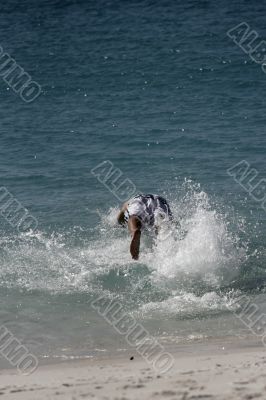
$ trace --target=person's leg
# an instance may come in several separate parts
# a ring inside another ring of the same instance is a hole
[[[167,200],[160,196],[158,196],[158,202],[157,207],[161,210],[162,210],[165,215],[165,217],[167,216],[171,222],[173,220],[173,216],[169,205],[167,201]]]
[[[173,218],[172,213],[170,207],[168,203],[163,197],[159,196],[157,198],[157,203],[156,208],[154,212],[155,221],[154,225],[155,231],[155,235],[158,236],[159,232],[163,226],[165,231],[166,230],[172,230],[172,226]]]
[[[137,260],[139,256],[140,239],[141,235],[141,224],[140,220],[136,217],[135,216],[131,216],[128,221],[128,228],[130,232],[132,238],[130,246],[130,252],[133,259]]]

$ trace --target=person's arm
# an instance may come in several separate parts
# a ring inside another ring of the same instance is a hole
[[[135,216],[131,216],[128,221],[128,228],[132,238],[130,246],[130,252],[133,259],[137,260],[139,256],[140,239],[141,235],[141,224],[140,220],[136,217]]]
[[[126,203],[124,203],[117,217],[117,220],[120,225],[123,225],[125,223],[124,218],[124,214],[128,205],[127,201]]]

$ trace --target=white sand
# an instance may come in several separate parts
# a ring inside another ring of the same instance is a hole
[[[135,399],[139,400],[152,399],[188,400],[233,399],[266,399],[266,356],[265,347],[232,351],[220,351],[221,354],[209,355],[204,354],[195,356],[189,355],[176,356],[174,366],[171,371],[163,375],[158,375],[137,355],[132,362],[128,359],[112,359],[100,361],[95,360],[74,362],[39,367],[32,375],[26,376],[18,375],[16,370],[1,370],[0,375],[0,398],[7,399],[37,400],[42,399],[100,399],[114,399],[118,400]]]

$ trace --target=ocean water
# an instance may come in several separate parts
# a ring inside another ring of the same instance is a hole
[[[241,22],[247,22],[262,39],[266,38],[264,18],[266,7],[261,1],[153,1],[9,1],[1,6],[0,20],[1,46],[42,88],[42,94],[31,103],[25,103],[4,80],[0,80],[1,120],[0,151],[1,184],[38,220],[37,229],[22,233],[8,223],[1,212],[0,239],[0,282],[1,322],[42,361],[69,359],[121,353],[129,348],[127,342],[90,306],[99,296],[120,302],[125,312],[137,320],[162,343],[178,345],[203,340],[236,338],[239,342],[254,335],[237,317],[235,299],[245,294],[265,312],[266,212],[226,171],[243,159],[258,171],[260,178],[266,178],[265,149],[265,98],[266,76],[260,65],[254,62],[225,33]],[[109,161],[143,193],[157,193],[166,197],[181,228],[173,231],[166,239],[161,234],[157,241],[149,234],[143,235],[139,262],[133,261],[129,253],[130,238],[127,231],[115,226],[115,216],[122,202],[90,171],[105,160]],[[9,366],[8,362],[2,357],[0,366]]]

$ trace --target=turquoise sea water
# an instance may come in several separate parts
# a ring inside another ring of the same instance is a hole
[[[228,175],[227,169],[244,159],[265,179],[265,97],[266,75],[225,33],[243,20],[265,40],[266,34],[264,20],[266,5],[258,1],[222,2],[200,1],[74,1],[8,1],[3,5],[0,15],[1,46],[42,86],[42,93],[33,103],[25,103],[4,81],[0,81],[1,118],[0,159],[1,184],[19,200],[39,222],[35,232],[21,234],[1,216],[0,237],[0,281],[1,321],[41,359],[91,356],[126,349],[129,345],[91,308],[91,301],[100,296],[119,300],[127,312],[138,320],[156,337],[164,343],[192,341],[207,337],[245,337],[251,333],[233,314],[232,299],[244,293],[265,309],[265,233],[266,213],[252,197]],[[132,262],[129,253],[129,237],[126,231],[115,226],[115,215],[121,203],[90,171],[104,160],[108,160],[143,193],[159,193],[167,198],[186,235],[180,241],[176,231],[166,240],[158,240],[157,246],[149,235],[142,238],[140,262]],[[0,365],[9,365],[3,358]]]

